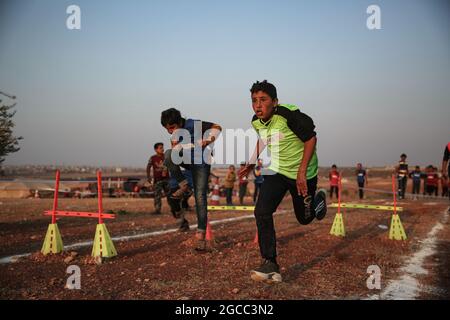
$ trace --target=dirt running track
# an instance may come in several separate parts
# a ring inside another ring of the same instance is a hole
[[[399,204],[406,209],[400,215],[408,237],[408,241],[392,241],[387,238],[390,214],[382,211],[346,209],[344,215],[347,237],[339,238],[329,235],[336,209],[330,209],[326,218],[306,226],[300,226],[293,215],[290,197],[286,197],[281,206],[284,210],[275,215],[278,254],[284,283],[273,285],[252,282],[248,272],[260,263],[259,249],[253,244],[255,223],[253,218],[213,225],[214,239],[209,245],[209,252],[200,254],[192,251],[190,242],[195,232],[181,233],[175,232],[127,241],[116,241],[115,245],[119,255],[98,265],[90,259],[90,246],[78,248],[72,260],[70,252],[43,257],[39,252],[50,218],[41,214],[52,207],[52,199],[0,200],[0,258],[23,253],[34,253],[10,263],[0,264],[0,299],[363,299],[383,296],[383,289],[403,276],[402,267],[414,253],[418,251],[437,222],[441,224],[432,253],[425,258],[422,266],[427,272],[415,276],[420,286],[414,299],[450,299],[450,220],[447,216],[448,201],[430,199],[422,201],[406,200]],[[167,207],[163,207],[163,214],[159,216],[150,215],[152,199],[104,199],[104,209],[116,212],[124,210],[114,221],[106,221],[110,234],[114,237],[168,229],[176,227]],[[96,219],[63,218],[58,223],[65,245],[94,239]],[[96,211],[96,199],[60,199],[60,209]],[[369,265],[378,265],[382,272],[382,290],[369,290],[366,285],[367,269]],[[65,288],[67,277],[66,268],[74,264],[81,268],[81,290],[70,290]],[[210,214],[211,221],[252,214],[252,212],[214,212]],[[363,203],[392,204],[389,200],[370,195]],[[188,218],[192,224],[196,224],[194,212],[189,212]],[[345,200],[355,200],[352,192]]]

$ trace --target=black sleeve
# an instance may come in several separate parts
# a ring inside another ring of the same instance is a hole
[[[448,161],[450,156],[450,152],[448,146],[445,147],[443,162],[444,161]]]
[[[211,129],[214,124],[215,123],[210,122],[202,121],[202,136],[207,130]]]
[[[287,122],[288,126],[296,135],[301,141],[305,142],[316,136],[316,132],[314,131],[315,127],[313,120],[307,115],[297,110],[294,111],[290,111],[286,113],[287,117]]]

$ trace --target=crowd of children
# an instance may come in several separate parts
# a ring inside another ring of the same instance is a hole
[[[423,172],[419,166],[415,166],[414,171],[409,172],[406,154],[402,154],[399,162],[395,169],[395,173],[397,178],[398,192],[399,199],[404,199],[407,192],[407,184],[408,178],[412,180],[411,192],[413,200],[417,200],[419,195],[427,196],[442,197],[450,197],[449,190],[450,183],[449,182],[448,175],[439,173],[438,168],[432,165],[428,165]],[[330,188],[329,193],[332,199],[334,193],[337,199],[339,188],[339,181],[341,174],[338,170],[336,165],[333,164],[328,176]],[[362,163],[358,163],[356,170],[356,177],[358,188],[359,198],[364,199],[364,188],[368,183],[366,170],[362,168]]]
[[[438,197],[439,195],[443,197],[450,196],[448,190],[448,179],[444,169],[439,174],[438,168],[430,164],[426,167],[424,171],[421,170],[420,166],[415,166],[415,171],[409,172],[406,154],[402,154],[395,171],[397,175],[398,183],[398,193],[400,198],[404,199],[407,186],[407,180],[409,177],[412,181],[412,187],[411,192],[413,195],[413,199],[417,199],[421,192],[421,188],[423,196],[433,196]],[[423,189],[421,187],[423,179]],[[439,193],[439,188],[441,189],[441,193]],[[445,154],[444,156],[444,162],[445,160]]]
[[[334,193],[338,198],[340,186],[339,181],[341,178],[341,173],[339,172],[336,164],[333,164],[330,171],[328,176],[330,187],[330,199],[332,199]],[[358,163],[355,172],[358,189],[359,198],[363,200],[364,194],[364,189],[368,182],[367,179],[367,174],[365,169],[363,168],[361,163]]]

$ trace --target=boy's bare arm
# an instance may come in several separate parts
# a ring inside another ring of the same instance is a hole
[[[151,168],[152,166],[150,161],[147,165],[146,171],[147,173],[147,179],[150,183],[151,179]]]
[[[303,158],[300,165],[297,176],[297,187],[299,194],[304,195],[302,196],[307,196],[307,188],[306,175],[309,162],[314,152],[317,140],[316,135],[309,140],[305,142],[304,143],[304,149]]]

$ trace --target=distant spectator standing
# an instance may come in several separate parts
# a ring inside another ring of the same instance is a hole
[[[432,171],[434,175],[434,184],[435,188],[434,191],[434,195],[437,197],[439,194],[439,187],[440,177],[441,179],[438,168],[433,166],[432,169]]]
[[[264,176],[262,175],[263,163],[261,159],[258,159],[257,165],[254,170],[253,172],[255,177],[254,184],[255,184],[255,188],[253,197],[253,201],[256,205],[256,202],[259,192],[264,181]]]
[[[331,171],[329,172],[330,192],[330,199],[332,198],[334,190],[336,193],[336,198],[338,198],[339,186],[339,182],[340,174],[337,170],[337,166],[334,164],[333,163]]]
[[[438,189],[437,191],[438,186],[438,182],[439,178],[437,174],[437,170],[431,165],[427,167],[425,183],[426,184],[425,191],[426,195],[432,196],[434,194],[436,197],[438,194]]]
[[[247,192],[248,180],[248,173],[245,173],[247,174],[241,176],[240,173],[246,168],[246,164],[245,163],[241,163],[239,173],[238,172],[239,180],[239,197],[240,205],[243,205],[244,203],[244,198]]]
[[[410,173],[410,177],[412,180],[413,184],[412,189],[413,199],[416,200],[417,200],[417,196],[416,195],[420,194],[421,180],[424,176],[421,171],[420,166],[416,166],[414,171]]]
[[[154,189],[154,204],[155,210],[152,214],[161,214],[162,199],[163,193],[168,194],[169,190],[169,176],[167,168],[164,165],[165,156],[164,155],[164,147],[163,143],[159,142],[154,144],[154,149],[156,154],[151,157],[148,162],[146,172],[147,170],[147,178],[149,182],[153,185]],[[153,168],[153,182],[151,176],[151,171]]]
[[[230,165],[227,173],[225,179],[224,187],[226,192],[226,202],[228,206],[232,206],[233,204],[232,200],[234,184],[235,184],[236,178],[235,166],[234,165]]]
[[[407,183],[408,173],[409,175],[408,167],[408,163],[406,162],[407,156],[405,153],[400,156],[400,160],[397,167],[396,166],[396,171],[398,183],[398,195],[400,199],[404,199],[405,198],[405,194]]]
[[[359,163],[357,164],[356,173],[357,180],[359,195],[359,199],[363,199],[364,195],[364,188],[366,184],[368,184],[367,174],[365,168],[364,170],[361,163]]]

